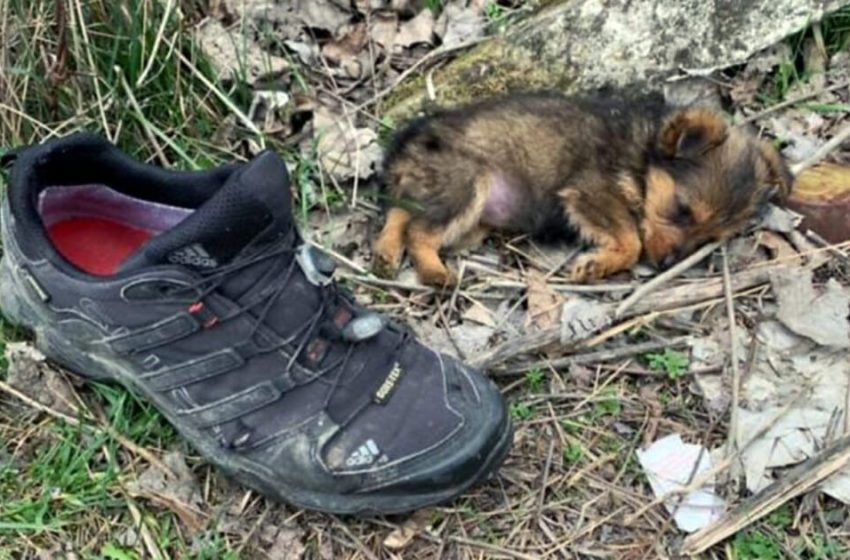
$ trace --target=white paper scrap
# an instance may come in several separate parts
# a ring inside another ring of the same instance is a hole
[[[710,453],[699,445],[685,444],[678,434],[672,434],[655,442],[645,450],[637,450],[638,459],[646,474],[655,495],[662,496],[672,491],[681,489],[687,486],[689,480],[694,480],[712,468]],[[701,489],[685,495],[675,495],[665,502],[666,509],[674,515],[674,520],[680,529],[689,533],[694,532],[710,524],[721,516],[725,508],[725,501],[714,493],[714,481],[705,484]],[[695,474],[693,468],[699,462]]]

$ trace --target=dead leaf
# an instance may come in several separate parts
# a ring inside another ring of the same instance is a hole
[[[760,231],[757,236],[757,241],[759,245],[765,247],[770,253],[772,258],[789,265],[798,265],[802,264],[801,257],[790,243],[782,236],[772,231]]]
[[[323,46],[321,51],[324,58],[344,71],[344,75],[349,78],[357,79],[369,74],[373,71],[370,61],[370,53],[365,48],[368,43],[368,36],[366,23],[358,23],[347,27],[340,34],[340,39],[329,42]]]
[[[388,50],[392,50],[398,34],[399,23],[398,16],[394,13],[386,13],[382,14],[377,14],[371,19],[369,31],[369,35],[374,42]]]
[[[812,155],[825,143],[820,137],[809,132],[806,122],[792,118],[793,113],[786,113],[779,117],[770,118],[770,126],[776,136],[789,144],[782,151],[783,155],[792,161],[803,161]]]
[[[271,74],[278,74],[289,67],[288,61],[264,51],[258,44],[248,37],[243,36],[238,30],[230,31],[226,29],[217,21],[209,19],[197,31],[197,37],[199,45],[216,69],[219,79],[229,79],[246,78],[249,83],[256,81],[259,77]]]
[[[400,26],[398,34],[395,39],[394,44],[401,47],[408,47],[418,44],[431,44],[433,39],[435,25],[435,21],[433,13],[430,9],[424,9],[414,18],[406,22]]]
[[[717,338],[726,334],[725,330],[723,333],[714,332],[711,336],[693,339],[691,343],[691,357],[689,367],[691,372],[715,367],[721,368],[727,357],[728,339],[721,343]],[[730,400],[730,393],[724,384],[722,375],[705,374],[701,375],[697,374],[694,378],[694,391],[703,397],[706,408],[717,415],[726,411]]]
[[[171,451],[164,456],[162,461],[177,477],[167,476],[159,467],[152,465],[142,472],[138,479],[131,481],[127,484],[127,491],[131,496],[144,498],[152,501],[172,511],[177,515],[190,531],[195,532],[202,531],[206,523],[206,516],[202,510],[203,502],[197,480],[186,464],[183,454],[178,451]]]
[[[576,342],[585,339],[613,323],[614,309],[611,304],[604,304],[597,301],[577,296],[572,296],[562,305],[561,324],[561,343]]]
[[[431,513],[429,510],[420,510],[415,513],[402,525],[393,530],[383,541],[383,545],[388,548],[395,551],[400,550],[408,546],[411,541],[418,535],[425,531],[429,524]]]
[[[317,65],[319,63],[320,49],[316,44],[299,41],[288,40],[283,42],[287,48],[296,54],[303,63],[309,66]]]
[[[544,273],[536,269],[530,269],[526,275],[528,312],[526,322],[527,326],[542,330],[547,330],[558,325],[562,305],[566,299],[556,292],[549,284]]]
[[[330,0],[295,0],[293,11],[296,17],[308,27],[326,30],[333,35],[344,25],[351,20],[352,14]]]
[[[362,180],[370,177],[375,171],[384,153],[379,143],[377,132],[368,128],[356,128],[343,116],[332,112],[326,108],[321,108],[314,113],[314,135],[317,139],[316,147],[319,162],[324,170],[340,180],[347,180],[359,176]]]
[[[281,116],[282,111],[290,105],[291,97],[286,92],[280,91],[267,91],[259,90],[254,92],[254,96],[248,114],[248,118],[255,123],[265,132],[277,132],[276,127],[284,127],[288,126],[287,119]]]
[[[779,304],[778,319],[792,331],[825,346],[844,348],[850,347],[850,323],[848,323],[848,311],[850,311],[850,290],[842,286],[833,277],[823,287],[816,287],[812,284],[813,272],[809,269],[784,268],[771,273],[771,282]]]
[[[727,244],[727,255],[730,268],[734,270],[745,268],[766,260],[761,251],[759,251],[757,243],[753,236],[744,236],[732,238]],[[722,257],[716,256],[713,259],[722,266]]]
[[[734,77],[729,92],[732,101],[738,105],[749,105],[753,103],[766,76],[777,66],[790,59],[791,51],[787,45],[782,43],[775,46],[770,47],[752,56],[745,68]]]
[[[445,5],[435,27],[435,32],[441,38],[443,47],[450,48],[483,36],[485,31],[487,22],[480,10],[473,6],[465,6],[463,2],[456,1]]]
[[[367,265],[365,252],[371,247],[369,235],[374,221],[365,213],[349,210],[344,211],[322,212],[312,212],[309,217],[311,237],[318,245],[330,248],[349,258],[363,254],[363,262],[357,264]],[[331,185],[326,185],[324,189],[333,189]]]
[[[747,75],[742,73],[734,78],[729,89],[729,94],[730,98],[735,105],[742,106],[750,105],[754,103],[757,95],[761,89],[761,85],[764,79],[764,74],[757,74]]]
[[[490,340],[494,333],[493,328],[486,326],[467,323],[452,326],[449,335],[443,327],[434,325],[429,322],[423,322],[413,326],[416,334],[432,348],[437,351],[463,359],[476,355],[490,346]],[[462,354],[458,355],[458,348]]]
[[[759,225],[762,228],[776,232],[787,234],[795,230],[802,220],[802,216],[798,213],[789,209],[770,204]]]
[[[279,527],[267,522],[260,531],[258,536],[261,541],[269,547],[263,548],[268,558],[276,560],[299,560],[303,558],[306,552],[306,546],[304,545],[305,531],[299,525],[291,524]]]
[[[472,321],[488,327],[495,328],[497,323],[492,312],[488,308],[481,304],[476,302],[471,305],[463,314],[463,319]]]
[[[48,363],[44,355],[30,343],[8,343],[5,350],[5,356],[8,363],[7,383],[39,403],[61,413],[75,417],[78,410],[76,396],[73,388],[64,374]]]

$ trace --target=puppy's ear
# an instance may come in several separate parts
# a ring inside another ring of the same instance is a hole
[[[726,121],[719,113],[706,109],[685,109],[674,112],[664,123],[659,134],[659,147],[663,155],[672,158],[692,158],[700,155],[723,142],[728,134],[728,125]]]
[[[794,186],[795,178],[784,160],[778,151],[773,145],[766,141],[761,140],[759,143],[759,152],[767,167],[768,173],[768,183],[776,188],[776,192],[774,199],[781,204],[785,204]]]

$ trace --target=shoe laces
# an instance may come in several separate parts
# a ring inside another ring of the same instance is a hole
[[[302,243],[297,231],[292,225],[281,243],[268,243],[255,250],[250,246],[230,263],[201,272],[199,278],[184,289],[197,293],[188,309],[190,313],[203,316],[202,322],[205,328],[210,328],[243,315],[250,315],[252,323],[251,329],[241,342],[253,341],[279,299],[286,291],[300,268],[309,283],[318,290],[319,305],[309,319],[292,333],[271,344],[254,346],[259,354],[272,352],[294,345],[283,373],[288,374],[313,341],[322,340],[329,344],[335,342],[347,345],[345,351],[339,358],[321,368],[314,369],[309,381],[328,383],[335,389],[357,344],[372,338],[388,327],[400,335],[396,351],[410,338],[408,329],[388,321],[381,315],[357,307],[351,294],[331,278],[336,264],[331,258],[313,247]],[[207,310],[204,300],[235,275],[254,265],[277,259],[279,271],[269,287],[260,289],[266,293],[247,304],[240,304],[226,315],[218,316]],[[248,443],[251,433],[248,429],[222,445],[228,447],[241,447]],[[341,309],[346,320],[343,326],[338,325],[335,318]],[[340,372],[327,379],[329,372]],[[322,359],[311,360],[317,365]]]

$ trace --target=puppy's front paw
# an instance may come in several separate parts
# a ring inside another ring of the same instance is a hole
[[[389,279],[394,279],[397,275],[400,264],[400,261],[394,261],[386,258],[386,256],[380,254],[376,254],[373,256],[372,267],[372,272],[380,278]]]
[[[576,283],[585,283],[601,279],[606,276],[607,271],[601,262],[597,254],[591,253],[578,256],[571,269],[571,280]]]
[[[421,282],[435,287],[444,289],[449,288],[453,288],[457,283],[457,275],[451,270],[442,266],[442,268],[436,268],[420,269],[418,272],[419,278]]]
[[[397,276],[401,261],[401,251],[386,247],[379,241],[375,246],[373,250],[372,265],[372,271],[376,276],[386,279],[393,279]]]

